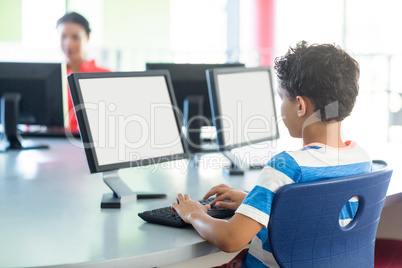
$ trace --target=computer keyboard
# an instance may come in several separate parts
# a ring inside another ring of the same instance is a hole
[[[142,212],[138,214],[139,217],[148,222],[153,223],[175,227],[185,227],[191,225],[183,221],[177,212],[173,212],[171,206]],[[235,212],[234,210],[213,206],[207,213],[212,217],[217,218],[225,218],[233,216]],[[200,203],[204,205],[208,204],[216,198],[213,197],[205,200],[199,200]]]

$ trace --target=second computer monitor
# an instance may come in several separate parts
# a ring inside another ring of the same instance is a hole
[[[33,133],[45,126],[49,128],[64,130],[65,124],[65,116],[67,112],[66,85],[66,71],[65,64],[59,63],[8,62],[0,62],[0,106],[1,124],[3,128],[4,138],[0,142],[0,151],[15,149],[18,150],[47,148],[47,145],[27,145],[23,140],[17,127],[20,124],[29,125],[28,132]]]
[[[66,90],[66,74],[65,65],[61,63],[44,63],[22,62],[0,62],[0,97],[7,93],[17,94],[20,95],[19,112],[18,124],[35,125],[39,125],[51,127],[64,127],[64,120],[67,106],[66,99],[63,95]]]
[[[221,150],[229,150],[238,147],[275,139],[279,137],[271,73],[270,67],[257,67],[255,68],[227,68],[207,70],[207,76],[213,121],[216,128],[217,140],[218,145]]]

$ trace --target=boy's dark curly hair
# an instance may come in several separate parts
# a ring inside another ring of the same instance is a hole
[[[331,44],[324,44],[320,45],[316,44],[310,45],[305,41],[300,41],[294,48],[290,48],[285,56],[279,57],[275,59],[275,68],[281,87],[288,92],[288,98],[292,100],[297,96],[304,96],[310,99],[314,105],[315,111],[320,111],[321,121],[341,121],[351,113],[357,97],[359,88],[358,81],[360,73],[358,62],[340,48]],[[333,112],[333,108],[329,109],[334,103],[337,104],[337,111]]]

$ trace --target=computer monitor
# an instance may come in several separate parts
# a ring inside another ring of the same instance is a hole
[[[163,194],[137,195],[122,181],[117,172],[120,169],[140,166],[187,158],[188,156],[181,130],[181,117],[175,110],[176,104],[168,71],[148,71],[144,72],[81,73],[74,73],[68,76],[68,81],[88,164],[91,173],[103,172],[103,179],[113,192],[113,194],[104,195],[101,205],[102,208],[120,207],[120,203],[124,199],[163,197]]]
[[[205,151],[201,145],[202,141],[200,136],[201,132],[200,130],[202,126],[212,126],[212,118],[208,93],[208,89],[206,77],[206,69],[237,67],[244,67],[245,65],[241,63],[204,64],[194,64],[162,63],[146,63],[146,70],[168,70],[172,80],[173,87],[179,110],[184,114],[184,120],[183,124],[185,128],[190,151],[195,153]]]
[[[207,76],[213,121],[216,128],[216,135],[218,148],[228,156],[228,152],[232,149],[247,145],[250,145],[279,138],[275,104],[270,67],[258,67],[254,68],[226,68],[207,70]]]
[[[21,62],[0,62],[0,82],[1,112],[2,122],[6,138],[8,139],[9,149],[31,149],[37,147],[24,147],[21,137],[17,129],[17,124],[33,125],[37,125],[49,127],[60,127],[64,128],[64,119],[67,112],[67,100],[65,95],[66,91],[66,71],[65,64],[59,63],[43,63]]]

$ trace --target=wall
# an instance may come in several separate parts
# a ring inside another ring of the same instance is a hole
[[[7,0],[0,0],[0,41],[21,41],[22,35],[22,0],[15,0],[11,1]]]
[[[105,46],[128,46],[132,48],[147,49],[165,49],[169,48],[169,1],[163,0],[150,0],[146,1],[140,0],[104,0],[104,42]]]
[[[160,55],[170,50],[170,1],[166,0],[103,0],[103,14],[104,18],[103,29],[103,41],[104,47],[108,49],[109,53],[118,53],[117,57],[114,55],[105,55],[105,57],[118,58],[120,54],[125,56],[121,58],[119,62],[120,66],[111,66],[115,69],[131,71],[132,70],[140,70],[144,68],[144,63],[145,59],[152,58],[152,54]]]

